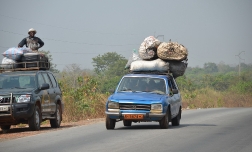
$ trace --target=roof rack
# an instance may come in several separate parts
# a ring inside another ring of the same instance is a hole
[[[155,71],[129,71],[130,74],[152,74],[165,75],[172,76],[172,73],[167,72]]]
[[[23,71],[40,70],[49,70],[50,68],[50,62],[42,61],[34,61],[32,62],[20,62],[8,64],[0,64],[0,73],[4,72],[17,71]]]

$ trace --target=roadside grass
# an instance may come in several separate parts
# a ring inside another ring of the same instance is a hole
[[[97,118],[101,118],[105,116],[105,104],[107,97],[106,95],[100,94],[93,97],[92,96],[84,97],[86,98],[80,101],[76,101],[70,96],[64,96],[63,99],[65,107],[64,108],[63,118],[63,122],[75,122],[81,120]]]
[[[187,109],[206,108],[229,107],[252,107],[252,95],[248,94],[242,94],[231,92],[222,92],[218,91],[208,88],[202,88],[204,89],[200,89],[193,91],[181,91],[182,99],[182,108]]]

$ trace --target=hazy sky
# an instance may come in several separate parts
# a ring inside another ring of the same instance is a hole
[[[189,51],[188,62],[190,67],[203,67],[204,63],[209,62],[219,63],[222,62],[232,65],[238,65],[239,59],[236,55],[243,51],[240,55],[241,61],[247,63],[252,63],[252,0],[246,0],[166,0],[82,0],[0,0],[0,49],[2,53],[9,48],[17,46],[20,41],[27,36],[28,28],[35,28],[37,32],[36,36],[40,37],[45,43],[41,50],[50,51],[53,58],[53,63],[57,64],[57,68],[61,70],[66,66],[74,63],[85,69],[93,69],[92,58],[108,52],[117,52],[128,59],[131,54],[133,49],[138,49],[141,43],[149,35],[158,36],[159,41],[167,41],[171,40],[183,44]]]

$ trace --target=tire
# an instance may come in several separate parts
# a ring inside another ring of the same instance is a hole
[[[181,113],[181,107],[178,114],[175,118],[172,119],[172,126],[179,126],[180,125]]]
[[[115,123],[116,125],[115,119],[110,119],[107,115],[106,117],[106,129],[109,130],[116,128],[115,127]]]
[[[61,123],[62,118],[62,114],[61,109],[59,104],[56,105],[56,110],[54,116],[55,114],[55,119],[50,119],[50,124],[52,128],[59,128]]]
[[[29,127],[32,131],[36,131],[40,130],[41,116],[40,108],[36,105],[34,111],[34,112],[31,117],[30,117],[28,121]]]
[[[1,128],[3,133],[7,133],[11,126],[12,125],[2,125]]]
[[[124,127],[125,126],[131,126],[132,125],[132,121],[127,120],[123,120]]]
[[[169,114],[170,114],[169,110],[167,110],[166,114],[159,122],[161,130],[162,129],[168,129],[169,127]]]

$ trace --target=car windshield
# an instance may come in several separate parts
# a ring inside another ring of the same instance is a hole
[[[14,75],[12,75],[4,74],[0,75],[0,88],[3,89],[19,89],[30,88],[34,88],[36,87],[35,80],[35,74],[30,74]]]
[[[117,92],[123,92],[127,91],[134,92],[148,92],[160,94],[164,94],[166,93],[165,80],[161,78],[157,78],[143,77],[124,77],[119,85]]]

